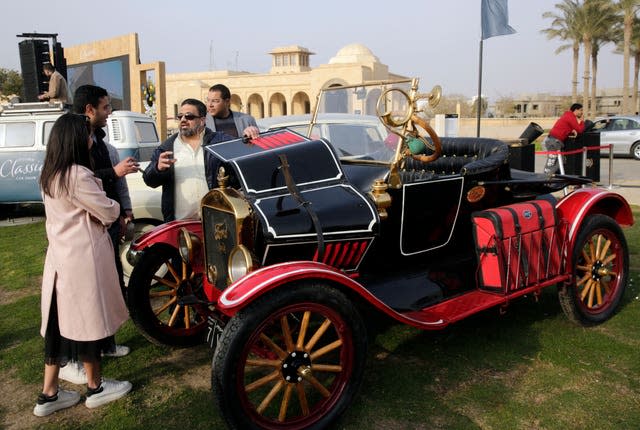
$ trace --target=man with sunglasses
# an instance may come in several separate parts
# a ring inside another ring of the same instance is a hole
[[[258,137],[259,131],[255,119],[250,115],[239,112],[231,111],[231,96],[229,88],[221,84],[216,84],[209,88],[207,99],[207,105],[206,126],[214,131],[219,131],[231,136],[236,137],[247,136],[251,138]]]
[[[205,126],[206,106],[198,99],[186,99],[181,104],[177,118],[179,122],[179,132],[171,136],[158,147],[153,153],[149,164],[142,175],[146,184],[153,188],[162,186],[161,208],[165,222],[187,218],[199,218],[200,200],[216,183],[217,167],[217,160],[203,147],[233,139],[233,137],[224,133],[213,131]]]

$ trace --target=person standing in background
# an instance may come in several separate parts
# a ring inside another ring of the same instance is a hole
[[[251,138],[256,138],[260,134],[255,119],[250,115],[239,112],[230,111],[231,101],[231,96],[229,88],[221,84],[217,84],[210,87],[207,98],[207,102],[206,127],[213,131],[217,131],[236,138],[244,136]]]
[[[563,149],[567,139],[571,137],[574,138],[579,134],[584,132],[585,126],[583,118],[583,106],[578,103],[574,103],[556,122],[550,131],[543,144],[547,151],[559,151]],[[548,154],[546,163],[544,169],[544,173],[548,175],[554,174],[559,170],[558,161],[558,154]]]
[[[39,100],[44,101],[61,102],[65,104],[69,103],[68,87],[65,78],[55,69],[53,65],[49,63],[44,63],[43,68],[44,73],[49,79],[49,86],[47,91],[37,97]]]

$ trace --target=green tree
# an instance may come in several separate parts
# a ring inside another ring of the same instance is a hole
[[[20,95],[22,91],[23,83],[22,77],[19,72],[12,70],[8,69],[0,68],[0,95],[7,97],[14,95]]]
[[[496,112],[496,116],[501,117],[508,117],[515,113],[516,107],[515,101],[514,101],[513,97],[507,97],[503,96],[498,99],[495,104]]]
[[[579,2],[574,0],[565,0],[554,7],[559,11],[555,13],[551,11],[543,13],[543,18],[552,20],[549,28],[540,31],[546,35],[548,39],[558,39],[564,42],[568,42],[558,47],[554,52],[558,54],[568,49],[572,49],[572,59],[573,63],[571,80],[572,96],[572,101],[577,101],[578,72],[579,54],[582,37],[576,24],[576,18],[577,12],[580,7]]]

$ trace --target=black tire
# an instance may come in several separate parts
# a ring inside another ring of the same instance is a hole
[[[141,259],[134,268],[128,285],[128,304],[130,315],[133,321],[147,339],[156,344],[183,347],[193,346],[203,342],[207,327],[207,317],[210,312],[207,306],[201,304],[182,306],[176,302],[185,295],[194,295],[201,299],[205,299],[202,289],[202,274],[192,274],[189,267],[183,264],[177,249],[165,244],[156,244],[145,251]]]
[[[637,160],[640,160],[640,142],[635,142],[632,146],[630,151],[630,155]]]
[[[578,234],[572,254],[573,268],[572,266],[573,280],[571,284],[561,286],[559,290],[559,297],[561,306],[568,318],[579,324],[587,326],[599,324],[607,320],[617,311],[628,281],[629,263],[629,257],[626,239],[620,227],[612,218],[599,214],[586,217]]]
[[[222,415],[231,429],[324,429],[336,420],[348,407],[361,384],[367,349],[367,338],[365,325],[357,309],[342,292],[319,283],[304,282],[285,286],[257,300],[236,314],[225,327],[215,352],[212,369],[212,388]],[[316,343],[310,344],[313,334],[320,333],[322,322],[329,324]],[[320,357],[315,355],[323,348],[333,345],[333,349]],[[300,335],[306,318],[308,322],[307,329]],[[269,401],[270,391],[276,391]]]

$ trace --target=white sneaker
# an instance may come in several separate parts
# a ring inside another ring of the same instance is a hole
[[[114,351],[110,352],[105,352],[101,355],[104,357],[120,357],[128,355],[130,352],[130,348],[124,345],[116,345]]]
[[[78,385],[87,384],[87,379],[86,372],[82,363],[78,362],[68,362],[65,366],[60,368],[59,375],[59,379],[61,379],[72,383]]]
[[[45,395],[42,393],[38,396],[37,403],[33,411],[34,415],[41,417],[49,415],[59,410],[70,407],[76,404],[80,401],[80,395],[78,392],[59,389],[56,395],[50,397]]]
[[[128,381],[122,381],[103,379],[99,387],[95,389],[88,389],[87,391],[85,405],[89,408],[95,408],[116,400],[126,395],[132,388],[132,384]]]

